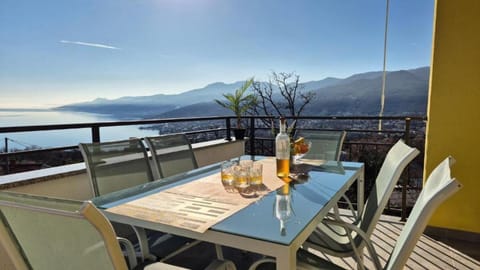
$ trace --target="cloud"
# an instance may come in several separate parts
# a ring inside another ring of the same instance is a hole
[[[71,44],[86,46],[101,48],[107,49],[120,50],[120,48],[108,45],[101,44],[97,43],[90,43],[78,41],[72,41],[64,40],[60,40],[60,43]]]

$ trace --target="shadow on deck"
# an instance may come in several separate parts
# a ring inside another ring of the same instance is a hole
[[[424,234],[419,240],[404,269],[426,269],[430,270],[437,269],[441,270],[456,269],[480,269],[480,243],[461,241],[454,240],[449,243],[445,241],[440,241]],[[386,263],[400,233],[405,223],[399,221],[399,217],[383,215],[380,220],[373,235],[374,246],[380,258],[382,265]],[[196,269],[202,269],[215,257],[213,244],[203,243],[195,247],[169,261],[174,264]],[[238,270],[247,269],[255,261],[261,257],[261,255],[225,247],[223,248],[225,258],[234,261]],[[327,256],[317,252],[316,254],[346,269],[357,269],[355,261],[351,258],[345,259]],[[365,266],[369,269],[375,269],[367,251],[366,250],[364,258]]]
[[[404,269],[437,269],[441,270],[452,269],[480,269],[480,251],[478,247],[480,243],[476,243],[457,240],[448,244],[442,241],[437,240],[427,235],[423,234],[417,243]],[[380,257],[380,260],[383,266],[388,259],[393,248],[404,226],[404,222],[401,222],[399,217],[383,215],[377,225],[372,238],[376,251]],[[352,259],[341,259],[317,254],[347,269],[356,269],[356,262]],[[366,250],[364,257],[365,264],[368,269],[375,269],[370,256]]]

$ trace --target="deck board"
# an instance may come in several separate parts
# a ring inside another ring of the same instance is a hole
[[[424,234],[419,240],[406,264],[405,269],[437,269],[441,270],[452,269],[480,269],[480,262],[477,260],[457,250],[453,247],[432,238]],[[399,221],[400,217],[395,217],[382,215],[373,233],[372,238],[375,248],[380,258],[382,265],[386,263],[400,233],[405,223]],[[313,250],[312,252],[337,264],[347,269],[357,269],[355,261],[351,258],[342,258],[342,259],[320,254]],[[365,250],[364,263],[368,269],[374,269],[370,254]],[[342,217],[352,220],[347,215]],[[480,249],[480,242],[478,246]]]
[[[480,270],[480,262],[478,257],[474,258],[457,250],[456,247],[461,248],[462,242],[456,242],[455,246],[446,244],[440,241],[434,239],[424,234],[422,235],[408,260],[404,269],[446,270],[455,269],[476,270]],[[379,255],[382,266],[386,263],[400,233],[403,228],[404,224],[399,217],[393,216],[382,215],[373,233],[372,239],[376,250]],[[215,256],[213,245],[206,243],[202,243],[188,252],[188,254],[178,256],[171,262],[193,269],[201,269]],[[237,269],[247,269],[250,264],[261,257],[261,255],[223,247],[225,258],[232,260],[237,265]],[[310,251],[320,257],[332,262],[346,269],[357,269],[356,262],[351,258],[339,258],[323,254],[316,251]],[[365,266],[369,269],[374,269],[370,254],[365,250],[364,261]],[[347,212],[341,210],[342,218],[353,220],[352,218],[346,215]],[[475,246],[480,249],[480,244],[470,243],[466,246]],[[206,261],[196,259],[201,258]]]

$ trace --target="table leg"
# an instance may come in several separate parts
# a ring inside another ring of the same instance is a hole
[[[296,269],[296,250],[292,250],[291,248],[285,247],[279,254],[276,258],[276,269],[279,270],[287,270]]]
[[[218,244],[215,244],[215,248],[217,256],[217,259],[222,260],[224,260],[222,246]]]
[[[359,175],[357,179],[357,213],[359,213],[359,215],[363,212],[364,204],[364,181],[365,183],[364,174],[364,167],[363,165],[359,171]]]

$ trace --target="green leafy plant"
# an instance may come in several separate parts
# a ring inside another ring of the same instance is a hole
[[[241,117],[245,115],[248,110],[256,106],[257,102],[256,96],[252,93],[248,95],[246,92],[252,84],[254,79],[252,78],[247,80],[243,85],[232,94],[231,93],[223,94],[223,97],[227,100],[223,101],[216,99],[215,98],[215,102],[223,107],[228,109],[232,111],[235,115],[237,119],[237,128],[242,128]]]

